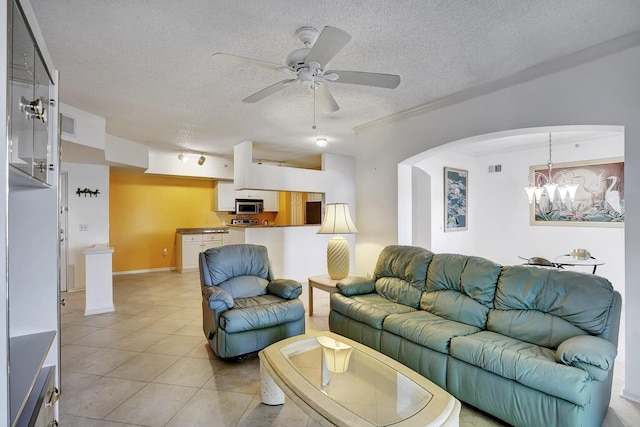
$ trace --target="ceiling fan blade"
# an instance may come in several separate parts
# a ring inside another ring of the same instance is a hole
[[[339,107],[335,100],[328,89],[326,85],[318,84],[315,89],[316,100],[322,109],[326,112],[335,112],[339,110]]]
[[[289,85],[291,81],[290,79],[286,80],[283,80],[276,83],[259,91],[252,95],[242,100],[243,102],[250,103],[254,103],[259,101],[283,89]]]
[[[351,36],[347,33],[337,28],[329,26],[326,26],[320,34],[308,55],[304,63],[316,62],[323,66],[324,66],[351,40]]]
[[[332,70],[324,72],[327,74],[335,73],[339,77],[334,81],[338,83],[356,84],[393,89],[397,87],[400,83],[400,76],[396,75],[376,73],[363,72],[339,70]]]
[[[252,58],[223,53],[215,53],[212,55],[213,59],[235,64],[250,65],[257,66],[270,69],[278,70],[284,67],[282,64],[277,64]]]

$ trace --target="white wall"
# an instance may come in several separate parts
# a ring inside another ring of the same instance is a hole
[[[68,238],[69,252],[68,265],[74,265],[75,275],[74,283],[68,285],[68,290],[81,289],[85,287],[85,263],[83,251],[87,248],[97,243],[109,243],[109,166],[88,165],[62,162],[62,171],[68,172]],[[100,193],[97,197],[82,196],[75,195],[78,188],[82,189],[87,188],[94,190],[99,189]],[[88,224],[88,231],[80,231],[80,224]]]
[[[476,189],[478,198],[484,202],[479,204],[477,220],[478,226],[476,251],[478,255],[483,256],[505,265],[523,262],[516,256],[544,256],[552,259],[556,256],[569,253],[574,248],[587,248],[594,256],[605,261],[605,265],[598,267],[597,273],[609,279],[615,288],[624,295],[625,290],[624,267],[624,228],[599,227],[537,226],[529,226],[529,205],[523,187],[526,183],[530,166],[545,164],[548,157],[548,149],[544,147],[516,152],[510,152],[483,157],[478,159],[479,170]],[[553,162],[558,163],[619,157],[624,155],[624,136],[620,135],[581,141],[577,147],[573,144],[557,145],[553,146]],[[488,165],[502,164],[502,173],[487,173]],[[500,244],[494,244],[495,236],[513,236],[508,239],[500,239]],[[583,267],[575,270],[591,272]]]
[[[119,163],[145,169],[149,168],[149,148],[144,145],[112,135],[106,134],[105,147],[104,155],[107,162]]]
[[[179,160],[178,157],[179,152],[174,152],[168,153],[164,152],[150,151],[149,155],[148,168],[144,173],[153,174],[157,174],[178,176],[197,177],[228,180],[233,179],[233,172],[234,166],[232,161],[215,156],[205,155],[207,161],[202,165],[198,165],[197,161],[201,154],[187,153],[183,153],[190,159],[186,163]]]
[[[105,134],[106,123],[104,118],[87,112],[66,104],[60,102],[60,113],[75,120],[75,132],[73,135],[66,133],[61,134],[64,140],[90,147],[105,150]]]
[[[457,152],[436,150],[430,157],[414,165],[426,172],[430,177],[430,206],[429,215],[431,219],[430,226],[431,243],[427,248],[436,253],[446,253],[475,254],[476,248],[476,234],[480,225],[477,219],[477,211],[478,200],[483,200],[482,196],[478,191],[479,184],[476,180],[477,172],[477,159]],[[444,232],[444,166],[468,171],[468,201],[467,230]],[[420,221],[428,212],[417,210],[416,215],[416,221]],[[426,197],[426,194],[417,196]]]
[[[522,263],[521,257],[542,256],[552,260],[578,247],[589,249],[593,255],[604,261],[606,265],[598,267],[597,273],[607,278],[624,297],[624,231],[622,227],[560,226],[530,226],[529,206],[523,187],[526,183],[530,166],[545,164],[548,158],[547,131],[552,131],[555,137],[577,131],[576,127],[555,127],[548,129],[523,129],[521,134],[532,134],[544,143],[534,148],[530,146],[520,149],[512,147],[478,157],[471,157],[461,154],[469,143],[458,141],[416,155],[415,167],[430,175],[430,184],[426,186],[420,181],[426,181],[424,176],[414,177],[409,186],[399,187],[399,199],[404,200],[411,196],[413,204],[425,203],[425,198],[430,202],[421,209],[413,208],[412,217],[413,231],[411,241],[402,242],[399,230],[399,242],[426,247],[437,253],[450,252],[476,255],[490,259],[503,265]],[[615,133],[615,127],[607,127],[604,131],[591,127],[586,127],[590,134],[569,144],[553,144],[553,160],[557,169],[562,163],[619,157],[624,156],[624,136],[622,132]],[[469,230],[457,232],[443,232],[443,166],[457,167],[469,170]],[[424,227],[425,219],[431,217],[431,230],[422,230],[429,238],[425,238],[414,227]],[[500,164],[503,170],[498,173],[488,173],[488,166]],[[581,267],[567,268],[590,273],[592,268]],[[415,185],[428,187],[420,193],[415,193]],[[485,143],[491,143],[491,136],[487,134]],[[508,240],[501,236],[512,236]]]
[[[453,104],[431,109],[419,113],[359,129],[356,138],[356,178],[357,210],[356,221],[359,231],[357,236],[356,271],[362,273],[372,268],[381,249],[387,245],[398,241],[398,164],[412,156],[434,147],[465,138],[511,129],[548,126],[575,125],[624,125],[625,139],[625,179],[627,183],[640,182],[640,87],[637,80],[640,73],[640,47],[635,47],[533,80]],[[625,245],[625,307],[640,306],[640,287],[635,285],[640,272],[640,223],[640,186],[627,185],[625,190],[626,204]],[[625,396],[640,402],[640,365],[630,363],[625,366]],[[640,329],[626,327],[626,361],[640,358]],[[631,325],[640,324],[640,310],[626,310],[626,324]],[[505,240],[513,236],[500,236]]]

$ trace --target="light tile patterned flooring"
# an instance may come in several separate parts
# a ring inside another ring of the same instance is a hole
[[[114,276],[114,313],[84,316],[84,292],[65,293],[66,307],[62,307],[62,334],[60,422],[66,427],[165,426],[187,427],[198,426],[317,426],[314,422],[291,401],[276,407],[261,405],[259,387],[259,358],[253,357],[237,362],[222,362],[213,354],[205,340],[201,326],[200,286],[197,273],[155,272],[154,273]],[[604,425],[610,427],[635,425],[640,417],[640,406],[619,397],[622,386],[623,363],[617,362],[612,401]],[[314,316],[307,319],[307,330],[328,330],[328,293],[314,290]],[[503,426],[500,422],[463,405],[460,426]],[[307,304],[306,284],[301,299]]]

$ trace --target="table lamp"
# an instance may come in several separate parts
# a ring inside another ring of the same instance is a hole
[[[329,276],[334,280],[341,279],[348,276],[350,264],[349,255],[349,246],[346,238],[337,234],[354,234],[358,232],[351,219],[348,203],[333,203],[326,205],[326,210],[325,217],[317,234],[336,234],[329,241],[327,249],[327,264]]]

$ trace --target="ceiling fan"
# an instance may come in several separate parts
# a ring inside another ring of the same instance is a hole
[[[280,81],[259,91],[242,100],[247,103],[255,103],[291,85],[299,83],[313,90],[314,96],[321,108],[327,112],[335,112],[340,108],[329,91],[327,82],[355,84],[393,89],[399,85],[401,77],[397,75],[341,70],[325,70],[326,66],[341,49],[351,40],[351,36],[343,30],[330,26],[326,26],[319,35],[317,29],[310,27],[303,27],[296,30],[296,35],[305,47],[293,51],[287,56],[286,65],[279,64],[246,57],[223,53],[214,53],[213,59],[240,64],[247,64],[280,71],[287,74],[289,78]]]

